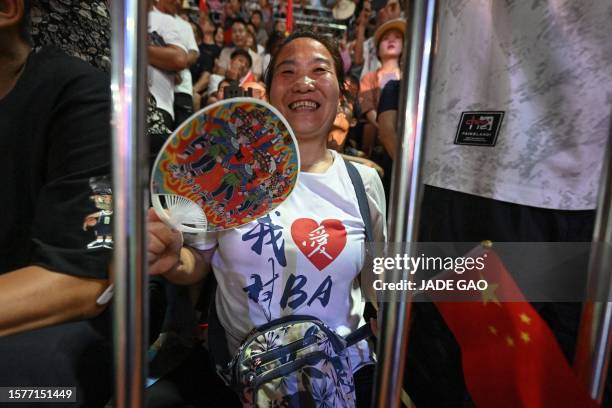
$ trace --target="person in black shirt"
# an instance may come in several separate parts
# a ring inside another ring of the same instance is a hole
[[[110,334],[109,315],[102,295],[109,286],[109,265],[112,242],[105,224],[110,223],[112,194],[110,190],[110,97],[108,76],[84,62],[56,50],[43,48],[33,53],[27,31],[28,3],[23,0],[0,0],[0,163],[4,195],[0,205],[3,221],[0,225],[0,335],[0,386],[76,386],[77,406],[95,407],[104,405],[110,396],[111,387]],[[105,232],[97,246],[99,231]],[[104,217],[95,216],[103,211]]]
[[[201,30],[202,36],[202,41],[198,43],[199,52],[199,56],[195,64],[191,68],[194,94],[195,110],[199,109],[202,104],[201,99],[208,89],[210,77],[214,69],[215,61],[219,56],[222,48],[215,43],[215,35],[216,27],[205,13],[200,16],[200,25],[198,26]]]
[[[386,84],[381,93],[377,111],[378,137],[384,148],[383,159],[379,161],[384,169],[383,185],[385,190],[387,201],[389,203],[393,162],[395,159],[397,144],[397,113],[399,101],[399,90],[400,80],[391,80]]]

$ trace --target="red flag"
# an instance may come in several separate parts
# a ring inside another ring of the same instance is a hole
[[[287,0],[287,4],[286,23],[286,32],[291,33],[293,29],[293,0]]]
[[[257,80],[257,79],[250,69],[247,74],[240,80],[239,86],[243,87],[243,85],[249,82],[256,82]]]
[[[208,13],[207,0],[200,0],[199,3],[199,8],[201,13]]]
[[[467,256],[475,257],[482,256],[486,257],[485,268],[481,271],[473,270],[457,276],[461,279],[477,281],[482,278],[488,282],[487,290],[471,292],[472,296],[477,292],[479,301],[461,302],[435,302],[438,308],[460,345],[466,383],[476,407],[528,407],[532,408],[583,407],[598,407],[597,403],[591,399],[566,360],[551,330],[523,296],[498,256],[492,250],[481,248]],[[500,302],[500,299],[513,299],[515,302]],[[461,296],[465,296],[467,292],[461,292]]]

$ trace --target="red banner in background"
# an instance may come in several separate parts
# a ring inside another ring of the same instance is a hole
[[[293,30],[293,0],[287,0],[287,4],[286,25],[286,31],[290,34]]]
[[[199,8],[202,13],[208,13],[207,1],[205,0],[199,0]]]
[[[590,398],[586,390],[568,364],[552,332],[544,321],[526,300],[496,253],[491,249],[479,248],[468,254],[474,257],[482,256],[486,258],[484,270],[473,270],[460,275],[452,273],[457,279],[477,281],[484,278],[488,283],[488,289],[481,291],[463,292],[460,296],[469,296],[462,302],[436,302],[437,307],[460,345],[466,384],[476,407],[519,407],[542,408],[575,407],[598,407],[597,403]],[[520,300],[516,302],[500,302],[499,298]]]

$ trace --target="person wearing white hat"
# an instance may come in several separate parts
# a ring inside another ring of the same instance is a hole
[[[354,14],[356,6],[354,2],[349,0],[338,0],[335,4],[332,9],[332,13],[333,17],[337,20],[345,20],[350,18]]]
[[[360,79],[368,73],[380,68],[381,64],[376,55],[376,44],[373,36],[366,39],[366,31],[372,10],[369,0],[365,0],[361,11],[356,23],[357,25],[356,30],[355,47],[354,64],[362,66],[360,73],[355,74],[360,75]],[[376,25],[379,26],[390,20],[402,17],[402,12],[401,5],[398,0],[387,0],[385,4],[381,8],[376,11]]]
[[[374,38],[377,47],[377,54],[382,63],[381,67],[375,71],[368,73],[361,79],[360,84],[359,102],[363,112],[368,122],[364,128],[364,141],[371,140],[369,148],[366,144],[366,154],[373,146],[373,144],[377,128],[376,113],[381,92],[388,81],[400,79],[400,57],[402,53],[404,36],[406,25],[405,19],[395,19],[385,23],[379,27],[375,33]]]

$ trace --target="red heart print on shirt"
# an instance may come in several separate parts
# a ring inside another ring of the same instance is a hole
[[[347,235],[344,225],[338,219],[328,219],[324,220],[319,224],[315,220],[307,218],[301,218],[294,221],[291,227],[291,231],[292,239],[301,251],[311,263],[321,271],[331,263],[342,251],[346,245]]]

